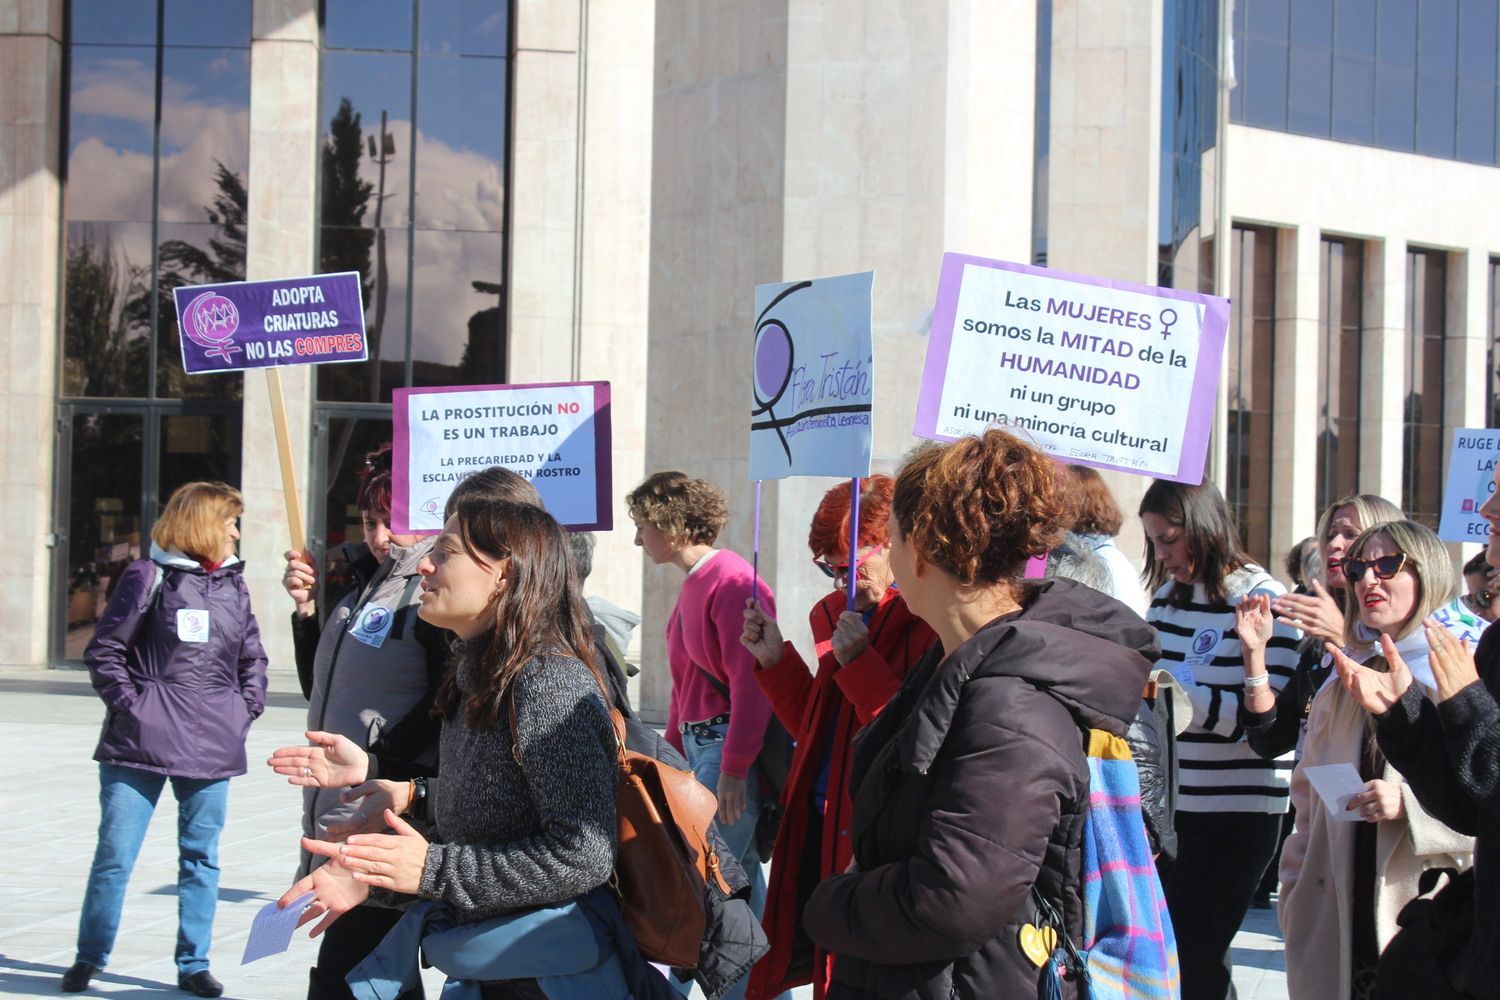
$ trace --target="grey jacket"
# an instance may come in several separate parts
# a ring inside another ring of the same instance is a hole
[[[616,842],[616,787],[615,736],[604,697],[593,675],[578,660],[562,655],[538,655],[516,677],[506,698],[514,698],[517,734],[513,739],[508,713],[483,729],[469,729],[460,713],[442,722],[441,778],[432,794],[437,838],[430,844],[418,895],[451,903],[458,923],[466,923],[524,907],[540,906],[573,899],[606,882],[613,871]],[[473,690],[481,667],[473,653],[490,639],[487,635],[453,647],[460,692]]]
[[[328,615],[312,656],[307,727],[342,734],[364,748],[374,745],[384,732],[411,716],[409,726],[426,729],[434,741],[439,726],[425,717],[444,667],[448,635],[417,619],[420,577],[416,569],[436,540],[430,536],[409,547],[395,546],[368,582],[347,592]],[[344,821],[360,807],[339,802],[342,789],[304,789],[303,831],[306,836],[325,839],[327,824]],[[301,873],[308,871],[313,860],[304,851]]]

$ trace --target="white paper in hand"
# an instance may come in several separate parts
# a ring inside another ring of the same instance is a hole
[[[286,951],[301,915],[314,897],[314,892],[307,892],[293,901],[284,909],[278,908],[276,901],[270,902],[259,911],[253,920],[241,962],[243,965],[265,957]]]
[[[1365,790],[1365,783],[1352,763],[1336,764],[1308,767],[1304,771],[1311,785],[1327,808],[1332,819],[1338,821],[1360,821],[1359,812],[1346,809],[1349,799]]]

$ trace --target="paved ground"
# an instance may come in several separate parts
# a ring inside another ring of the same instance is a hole
[[[0,809],[0,996],[56,996],[58,977],[72,961],[79,910],[97,827],[97,770],[90,759],[102,711],[82,672],[0,673],[0,760],[6,763]],[[213,953],[215,974],[227,984],[226,996],[246,1000],[298,1000],[306,994],[306,970],[315,958],[316,944],[298,936],[289,952],[242,967],[238,964],[253,913],[284,890],[294,869],[300,796],[257,762],[276,747],[300,740],[304,712],[293,679],[273,679],[272,703],[250,736],[251,772],[231,785],[229,821],[221,842],[222,877]],[[176,929],[175,807],[165,792],[133,876],[112,966],[96,980],[93,994],[121,997],[177,996],[172,955]],[[1236,982],[1242,1000],[1280,1000],[1286,996],[1281,943],[1271,911],[1253,911],[1235,944]]]

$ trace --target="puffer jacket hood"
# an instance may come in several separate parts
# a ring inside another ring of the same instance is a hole
[[[899,738],[908,743],[900,757],[906,765],[920,772],[930,768],[944,741],[963,686],[974,679],[1010,676],[1027,681],[1065,705],[1081,728],[1098,728],[1123,737],[1140,707],[1147,674],[1160,653],[1155,630],[1121,602],[1072,580],[1052,579],[1036,583],[1022,610],[986,625],[950,657],[937,697],[927,697],[916,708],[915,724],[904,726]],[[1112,669],[1080,669],[1080,664],[1108,664]]]

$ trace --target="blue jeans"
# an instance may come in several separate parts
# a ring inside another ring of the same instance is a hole
[[[79,929],[76,960],[105,968],[118,930],[128,880],[162,789],[169,779],[178,805],[179,868],[178,877],[179,928],[175,958],[180,978],[206,969],[219,883],[218,840],[226,819],[228,779],[207,780],[170,777],[149,771],[100,763],[100,821],[97,845],[88,881]]]
[[[750,881],[751,893],[750,905],[757,918],[763,917],[766,900],[766,884],[755,842],[755,834],[759,813],[758,776],[753,765],[747,776],[747,797],[745,810],[733,825],[720,824],[720,832],[730,850],[738,858]],[[683,735],[684,749],[689,765],[699,782],[717,794],[724,738],[728,723],[712,726],[713,738],[700,737],[689,731]],[[748,975],[723,996],[722,1000],[742,1000],[748,983]],[[691,984],[684,984],[674,976],[673,980],[686,995]]]

